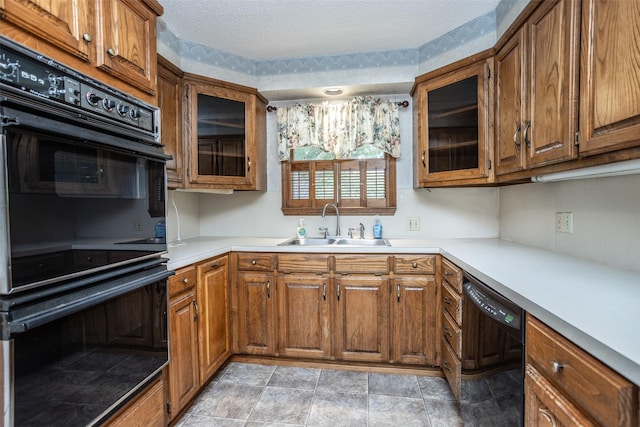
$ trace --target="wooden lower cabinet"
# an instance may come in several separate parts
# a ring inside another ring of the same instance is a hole
[[[276,351],[276,315],[277,311],[276,300],[276,278],[272,273],[252,272],[239,272],[236,279],[238,315],[237,319],[238,327],[238,349],[241,354],[274,355]]]
[[[392,281],[391,314],[391,360],[403,364],[436,365],[437,361],[438,348],[437,321],[438,314],[436,309],[438,295],[435,277],[431,276],[412,276],[410,277],[397,277]]]
[[[228,255],[214,258],[198,264],[197,269],[197,303],[199,311],[198,320],[198,343],[200,383],[203,384],[210,379],[217,370],[228,358],[231,354],[230,296],[228,278]]]
[[[163,427],[167,425],[165,410],[165,394],[164,383],[161,378],[153,383],[139,396],[127,405],[124,409],[104,425],[111,427]]]
[[[336,358],[349,361],[374,362],[385,362],[389,360],[389,290],[388,277],[357,275],[347,275],[336,278],[336,288],[337,300],[336,309],[335,350]]]
[[[178,270],[175,275],[169,279],[169,312],[168,310],[170,344],[169,348],[170,360],[168,372],[169,396],[169,416],[172,420],[191,400],[200,389],[198,359],[198,345],[197,324],[198,308],[196,300],[196,284],[197,276],[195,267],[191,266],[184,269]]]
[[[608,426],[627,427],[638,426],[638,387],[633,384],[540,321],[529,315],[527,315],[526,338],[527,358],[525,384],[525,425],[530,426]]]
[[[279,304],[278,315],[278,352],[282,356],[322,359],[328,359],[332,356],[331,338],[330,331],[332,330],[331,319],[333,300],[331,278],[327,275],[316,275],[305,273],[298,273],[294,274],[281,274],[278,278],[278,300]]]

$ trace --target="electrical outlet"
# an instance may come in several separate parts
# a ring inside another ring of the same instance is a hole
[[[572,212],[556,212],[556,232],[561,233],[573,233],[573,216]]]
[[[406,229],[409,231],[419,231],[420,229],[420,217],[407,217],[406,220]]]
[[[143,228],[141,220],[137,219],[135,219],[132,224],[132,230],[135,231],[142,231],[142,227]]]

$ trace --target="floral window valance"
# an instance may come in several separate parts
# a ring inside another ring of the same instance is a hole
[[[290,149],[311,146],[315,146],[334,155],[336,159],[348,159],[360,146],[371,145],[396,158],[400,156],[399,108],[398,103],[368,96],[369,97],[357,97],[348,102],[334,103],[324,102],[320,105],[308,103],[303,105],[299,103],[287,106],[278,106],[277,111],[278,141],[278,153],[280,161],[289,161]]]

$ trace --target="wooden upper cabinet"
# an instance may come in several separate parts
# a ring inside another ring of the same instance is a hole
[[[238,190],[266,190],[266,101],[255,89],[196,75],[185,73],[184,86],[184,119],[183,140],[185,153],[189,153],[186,188]]]
[[[162,9],[155,11],[139,0],[97,0],[97,20],[99,40],[97,41],[96,56],[97,66],[111,74],[150,94],[154,94],[156,89],[157,56],[156,49],[156,15],[162,13]]]
[[[590,155],[612,150],[636,146],[640,144],[640,82],[639,76],[640,48],[640,0],[615,1],[593,0],[585,0],[582,5],[582,45],[580,67],[580,155]]]
[[[3,23],[0,33],[42,54],[98,80],[151,103],[155,103],[157,65],[156,61],[157,53],[156,25],[157,17],[163,13],[163,7],[155,0],[0,0],[0,13]]]
[[[525,169],[570,160],[576,158],[575,135],[577,128],[577,100],[578,76],[577,71],[579,32],[579,2],[575,0],[556,0],[541,3],[522,26],[499,50],[495,57],[496,83],[496,136],[495,147],[496,173],[500,175]]]
[[[490,162],[492,149],[492,112],[493,86],[490,78],[493,61],[490,50],[457,62],[442,69],[417,77],[413,91],[414,107],[414,187],[425,187],[470,184],[483,184],[492,182],[493,176]]]
[[[94,37],[93,11],[90,0],[2,0],[0,4],[2,18],[48,41],[57,47],[87,62],[90,60],[90,43]]]
[[[166,164],[167,172],[167,180],[169,189],[180,188],[183,184],[184,171],[183,166],[182,139],[182,71],[163,57],[158,56],[158,104],[161,114],[161,142],[164,146],[163,148],[166,154],[171,155],[172,159],[168,160]]]

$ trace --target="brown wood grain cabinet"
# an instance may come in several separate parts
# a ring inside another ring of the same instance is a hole
[[[390,313],[391,349],[391,360],[400,364],[437,365],[440,345],[438,341],[437,324],[438,290],[434,276],[418,276],[411,276],[395,277],[391,283]]]
[[[145,391],[129,403],[117,414],[104,424],[107,427],[163,427],[167,425],[165,406],[165,389],[163,379],[158,379],[151,384]]]
[[[157,51],[156,28],[157,16],[162,15],[164,8],[155,0],[60,0],[49,2],[30,0],[3,0],[0,4],[0,13],[3,17],[3,34],[40,52],[106,83],[115,85],[127,93],[131,92],[149,102],[154,102],[156,91],[156,61]]]
[[[230,296],[228,274],[228,255],[207,260],[197,265],[197,303],[199,311],[198,320],[198,343],[200,383],[205,384],[226,361],[231,354]]]
[[[532,316],[528,314],[526,329],[526,345],[527,351],[525,385],[525,422],[527,426],[575,426],[608,426],[629,427],[638,425],[638,387],[621,376],[552,329]]]
[[[335,303],[333,292],[332,280],[328,274],[301,273],[293,273],[289,274],[280,274],[278,278],[278,353],[283,356],[317,359],[328,359],[332,357],[332,345],[331,341],[333,328],[332,319],[333,307]]]
[[[183,150],[187,158],[185,187],[197,189],[242,190],[266,190],[266,100],[255,89],[185,72],[183,82]]]
[[[170,420],[174,419],[199,391],[200,387],[198,359],[198,308],[196,298],[197,270],[193,265],[176,271],[175,275],[169,278],[169,312],[168,310],[170,344],[169,348],[170,356],[168,373],[169,403],[169,416]]]
[[[414,188],[471,184],[486,184],[493,182],[493,170],[491,164],[493,145],[493,81],[490,77],[493,66],[492,50],[488,50],[432,72],[416,77],[412,91],[414,116]]]
[[[184,161],[182,141],[182,71],[166,59],[159,55],[158,60],[158,105],[161,115],[161,140],[164,152],[172,157],[166,164],[168,189],[182,188],[184,176]]]
[[[638,64],[640,60],[640,0],[615,1],[593,0],[583,0],[582,5],[582,16],[580,74],[580,135],[579,139],[581,155],[591,155],[640,145],[640,79],[638,79]]]
[[[277,310],[276,283],[277,277],[274,272],[275,255],[271,254],[251,253],[234,253],[236,268],[235,291],[237,295],[237,313],[235,317],[237,325],[237,340],[238,352],[243,354],[276,355],[277,335]]]
[[[383,276],[356,274],[348,274],[336,277],[336,301],[335,350],[336,358],[340,360],[367,362],[385,362],[389,360],[389,276]]]
[[[541,3],[511,38],[500,48],[495,57],[495,110],[495,155],[496,173],[500,175],[525,169],[570,160],[577,157],[575,138],[577,129],[578,75],[577,70],[579,43],[580,2],[576,0],[554,0]]]

